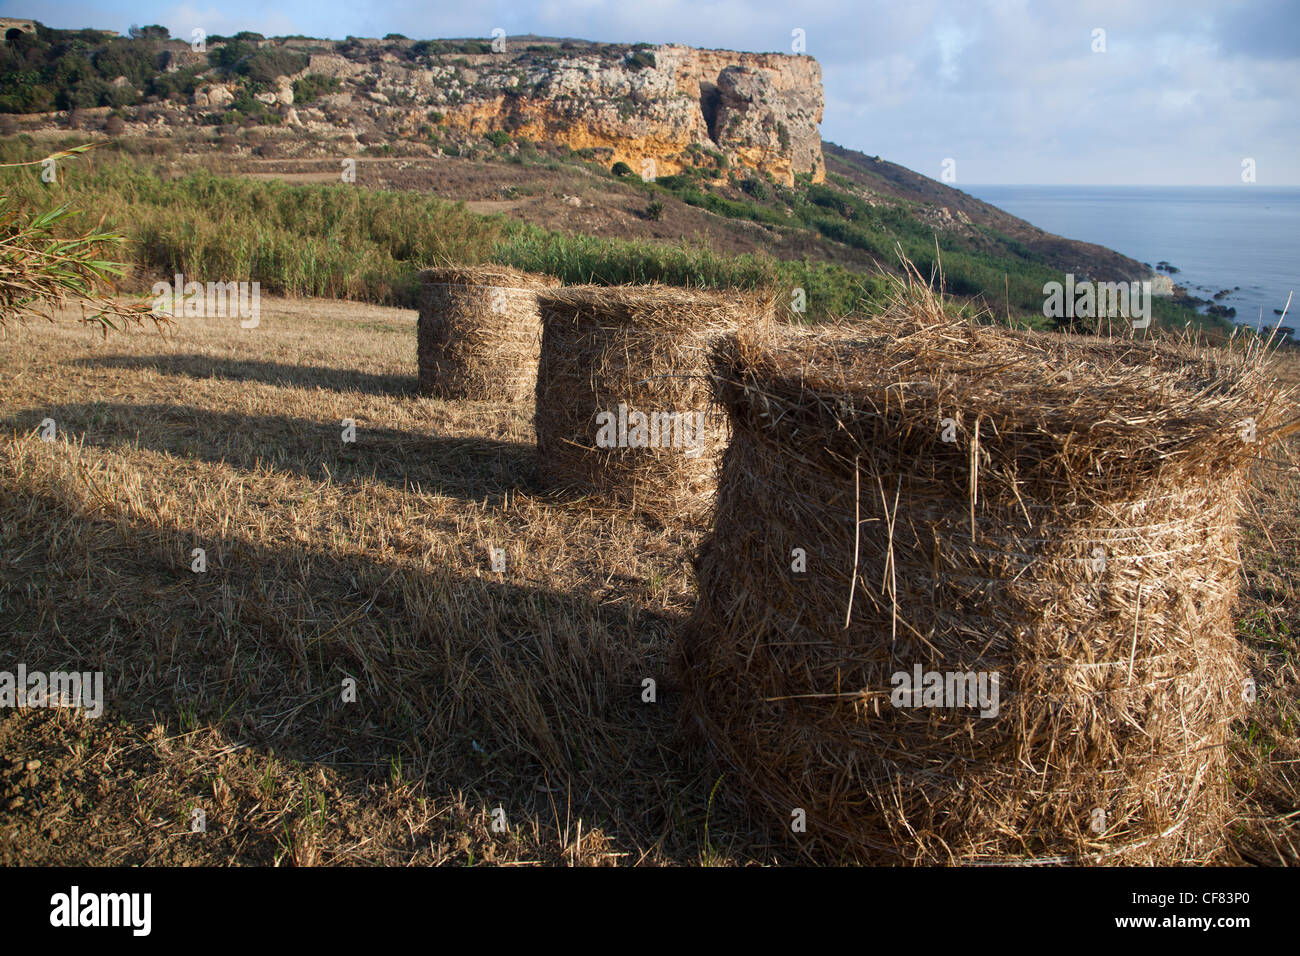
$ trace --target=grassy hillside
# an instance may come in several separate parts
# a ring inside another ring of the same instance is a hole
[[[472,170],[488,182],[513,172],[548,180],[564,174],[582,180],[596,205],[618,202],[644,208],[634,218],[647,227],[694,215],[691,238],[627,238],[629,231],[610,219],[602,236],[582,223],[547,217],[545,223],[472,211],[465,205],[405,190],[350,184],[287,183],[212,173],[193,160],[178,167],[142,154],[140,142],[115,140],[105,149],[64,166],[60,184],[42,183],[39,166],[0,171],[6,194],[37,209],[64,202],[130,237],[129,256],[141,288],[177,272],[196,277],[260,281],[265,292],[412,306],[416,299],[416,272],[431,263],[492,261],[555,275],[567,282],[613,283],[659,281],[681,286],[774,288],[787,302],[804,289],[809,319],[871,307],[884,286],[883,274],[898,269],[900,252],[927,274],[942,275],[947,290],[971,308],[1034,327],[1049,325],[1041,315],[1043,283],[1061,278],[1042,252],[992,226],[972,221],[948,229],[931,225],[932,204],[884,196],[851,181],[783,187],[749,174],[663,177],[652,183],[618,175],[575,156],[563,162],[535,150],[528,160],[506,153],[483,160],[443,160]],[[71,138],[37,140],[24,135],[0,142],[0,160],[30,159]],[[1162,325],[1215,327],[1218,322],[1159,299],[1154,312]],[[758,232],[747,246],[724,240]]]
[[[57,186],[41,183],[38,168],[4,170],[0,180],[7,195],[35,208],[65,201],[131,238],[127,251],[141,289],[178,271],[189,276],[260,281],[265,292],[337,298],[410,306],[416,302],[418,269],[433,263],[494,261],[553,274],[569,282],[609,283],[659,281],[682,286],[804,288],[812,316],[853,309],[878,289],[878,279],[826,263],[786,263],[765,255],[720,256],[704,244],[648,242],[568,235],[497,216],[471,213],[462,204],[349,185],[293,185],[217,175],[201,170],[174,179],[166,166],[109,154],[87,157]],[[23,156],[40,152],[30,147],[8,151]]]

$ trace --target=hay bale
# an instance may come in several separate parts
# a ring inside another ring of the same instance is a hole
[[[1263,385],[1260,362],[1132,342],[1067,339],[950,323],[922,301],[909,319],[896,314],[823,334],[732,337],[714,355],[714,386],[730,417],[733,438],[722,465],[714,531],[697,558],[700,600],[680,639],[689,720],[788,834],[794,809],[807,811],[805,846],[838,859],[925,863],[1016,861],[1135,863],[1201,860],[1214,853],[1227,812],[1225,744],[1230,722],[1243,711],[1243,671],[1231,617],[1238,576],[1237,517],[1249,462],[1282,433],[1283,399]],[[961,706],[961,690],[992,693],[997,674],[997,707]],[[798,573],[796,548],[806,551],[806,571]]]
[[[706,515],[716,487],[717,464],[726,441],[725,415],[712,402],[707,377],[708,354],[719,337],[742,326],[769,322],[774,309],[771,300],[754,293],[691,291],[659,285],[613,287],[572,287],[543,293],[539,298],[544,331],[537,387],[536,422],[539,479],[545,485],[593,495],[614,506],[628,508],[666,523],[695,520]]]
[[[519,402],[530,401],[534,393],[540,342],[540,323],[536,298],[538,290],[559,286],[559,280],[500,266],[430,268],[420,272],[421,290],[417,336],[419,390],[423,394],[449,398]]]

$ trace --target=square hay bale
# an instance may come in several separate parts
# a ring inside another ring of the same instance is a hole
[[[417,334],[419,392],[443,398],[521,402],[531,401],[535,388],[541,329],[537,305],[537,291],[560,285],[557,279],[500,266],[430,268],[420,272],[421,288]]]
[[[1237,520],[1249,468],[1270,442],[1294,430],[1289,397],[1268,387],[1259,354],[1211,354],[1183,346],[1045,336],[952,322],[928,291],[886,316],[820,333],[729,336],[714,353],[713,382],[734,434],[722,465],[714,528],[696,560],[700,602],[679,638],[688,721],[782,831],[804,810],[807,832],[793,837],[817,856],[881,863],[1053,862],[1135,864],[1211,859],[1229,814],[1225,748],[1230,723],[1242,713],[1246,678],[1231,617],[1238,579]]]
[[[721,336],[744,326],[770,323],[775,305],[770,298],[758,293],[687,290],[659,285],[611,287],[571,287],[542,293],[539,300],[544,332],[537,385],[536,418],[539,478],[544,485],[587,494],[669,524],[705,517],[715,489],[717,465],[726,440],[726,418],[712,400],[707,375],[709,350]]]

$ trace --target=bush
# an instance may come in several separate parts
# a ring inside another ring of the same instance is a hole
[[[749,196],[759,201],[766,201],[770,199],[772,195],[770,188],[763,180],[755,178],[746,178],[740,182],[740,189]]]
[[[148,39],[165,40],[169,38],[170,34],[168,28],[160,25],[150,25],[142,27],[133,25],[128,29],[129,36],[133,39]]]
[[[140,98],[137,90],[130,86],[109,86],[100,99],[100,105],[109,106],[115,108],[135,104]]]
[[[304,69],[309,61],[308,55],[285,50],[259,50],[242,63],[239,70],[255,82],[266,83],[272,82],[278,77],[292,75]]]
[[[626,62],[626,66],[633,70],[639,70],[647,68],[652,68],[656,66],[656,59],[654,53],[644,50],[638,50],[628,55]]]
[[[220,46],[209,50],[208,59],[211,66],[228,74],[236,73],[236,68],[248,57],[257,52],[257,48],[253,45],[235,40],[229,40]],[[217,38],[209,37],[209,43],[215,43]]]
[[[624,177],[631,175],[633,171],[629,165],[625,162],[619,161],[612,166],[611,171],[615,176]]]
[[[105,123],[104,132],[111,136],[117,136],[122,134],[125,129],[125,121],[119,116],[112,114]]]
[[[661,221],[665,208],[665,204],[659,200],[653,200],[646,208],[644,214],[647,219],[653,221]]]
[[[324,94],[336,91],[339,87],[339,82],[337,78],[320,74],[310,74],[293,82],[293,91],[295,104],[306,104],[314,101]]]
[[[658,186],[674,191],[689,188],[692,184],[691,179],[684,175],[678,174],[657,177],[655,181]]]
[[[496,130],[487,134],[486,138],[495,148],[502,148],[511,142],[511,138],[509,134],[501,130]]]

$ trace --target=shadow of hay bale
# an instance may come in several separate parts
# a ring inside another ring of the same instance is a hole
[[[156,723],[177,734],[186,720],[231,742],[307,768],[320,764],[362,785],[388,780],[395,765],[403,765],[434,802],[450,794],[506,807],[511,820],[534,819],[545,833],[557,815],[603,830],[634,861],[655,846],[661,858],[697,864],[711,783],[674,743],[675,695],[666,687],[674,621],[646,609],[469,574],[432,573],[322,546],[267,545],[236,534],[205,541],[211,561],[206,575],[193,575],[187,563],[192,532],[178,525],[87,513],[74,499],[0,484],[0,510],[23,514],[24,530],[51,544],[15,568],[0,561],[0,587],[10,623],[0,647],[35,670],[103,670],[107,700],[104,724],[128,721],[145,737]],[[271,807],[255,804],[251,821],[226,830],[214,825],[209,860],[269,863],[280,833]],[[710,818],[714,841],[749,847],[742,818],[716,807]],[[160,805],[168,811],[211,800],[201,774]],[[331,814],[320,821],[334,847],[355,845],[350,820]],[[48,628],[49,606],[101,608],[99,616],[77,615],[57,634]],[[655,707],[642,702],[642,680],[651,675],[664,689]],[[357,680],[356,703],[341,701],[342,679]],[[149,862],[147,857],[124,856],[123,862]]]
[[[47,417],[56,420],[60,436],[96,447],[133,446],[252,471],[263,467],[319,481],[375,480],[397,488],[417,487],[432,493],[470,500],[500,500],[513,491],[530,489],[535,474],[535,452],[531,445],[476,437],[439,437],[357,423],[355,443],[343,443],[340,424],[285,416],[219,412],[183,405],[96,402],[20,411],[0,421],[0,428],[30,433]]]
[[[253,381],[271,385],[307,388],[323,388],[338,392],[358,392],[376,395],[399,396],[415,395],[417,382],[415,376],[365,372],[359,370],[317,366],[294,365],[261,360],[229,359],[197,353],[165,355],[125,355],[97,356],[73,360],[73,364],[83,367],[128,369],[150,369],[169,375],[184,375],[197,379],[219,378],[235,381]]]

